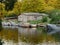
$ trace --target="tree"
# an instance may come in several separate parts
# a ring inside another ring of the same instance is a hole
[[[60,9],[60,0],[57,0],[56,6],[54,6],[58,9]]]
[[[22,7],[21,8],[22,12],[42,12],[44,7],[45,2],[43,1],[45,0],[26,0],[22,1]]]
[[[14,7],[12,11],[15,13],[13,14],[20,15],[21,13],[21,2],[16,2],[14,5]]]
[[[3,1],[1,2],[5,4],[5,8],[8,12],[8,10],[12,10],[14,6],[15,2],[17,2],[17,0],[1,0]]]
[[[60,0],[47,0],[46,5],[47,3],[49,7],[50,6],[56,9],[60,9]]]
[[[23,1],[22,2],[22,7],[21,8],[22,12],[40,12],[38,13],[44,12],[48,12],[54,9],[55,9],[55,8],[47,3],[46,4],[46,0],[25,0]]]
[[[60,10],[54,10],[52,11],[51,11],[49,16],[51,19],[51,23],[57,23],[55,24],[60,23]]]
[[[0,26],[2,25],[1,21],[2,23],[2,18],[4,14],[4,7],[5,7],[3,3],[0,3]]]
[[[0,3],[0,18],[2,18],[5,12],[4,13],[5,9],[5,5],[2,3]]]

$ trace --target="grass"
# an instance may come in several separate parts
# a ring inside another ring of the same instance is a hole
[[[41,20],[32,20],[27,22],[31,23],[29,24],[36,24],[41,23]]]

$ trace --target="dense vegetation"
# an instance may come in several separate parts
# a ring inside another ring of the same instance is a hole
[[[49,18],[52,20],[50,22],[52,23],[57,22],[55,23],[59,22],[60,16],[60,0],[20,0],[22,1],[14,0],[1,0],[0,3],[0,17],[2,17],[6,16],[4,17],[9,16],[14,16],[22,14],[20,13],[29,12],[34,12],[45,13],[49,15]],[[44,22],[46,20],[41,20]],[[44,19],[45,19],[45,18],[44,17]]]

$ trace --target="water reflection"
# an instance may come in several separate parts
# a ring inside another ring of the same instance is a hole
[[[42,34],[42,31],[37,31],[36,28],[29,28],[31,29],[27,28],[25,28],[21,29],[23,28],[18,28],[20,39],[22,39],[22,41],[29,42],[34,42],[35,43],[42,42],[44,38]]]
[[[0,45],[3,45],[3,43],[1,39],[0,40]]]
[[[15,28],[15,27],[10,28],[12,27],[6,27],[8,28],[4,27],[0,32],[0,39],[2,39],[3,43],[4,41],[3,45],[49,45],[47,44],[54,45],[59,45],[60,43],[60,33],[57,33],[49,35],[40,28],[23,28],[19,27]]]
[[[51,36],[55,39],[56,42],[60,42],[60,32],[56,33]]]
[[[1,38],[4,42],[4,45],[13,45],[14,44],[17,45],[18,41],[18,30],[16,29],[7,28],[9,29],[5,28],[3,28],[0,32],[0,40]],[[15,43],[16,43],[17,44],[15,44]]]
[[[26,42],[28,45],[28,43],[32,43],[33,45],[37,44],[35,45],[40,44],[38,45],[42,44],[41,45],[47,44],[45,45],[49,44],[54,45],[60,44],[59,39],[60,41],[60,35],[59,37],[60,33],[58,36],[56,32],[53,36],[53,34],[49,35],[48,34],[43,32],[40,27],[39,29],[37,28],[18,28],[19,36],[19,38],[21,42]],[[57,36],[56,37],[56,35],[57,35]],[[56,42],[56,40],[57,40],[57,41]]]

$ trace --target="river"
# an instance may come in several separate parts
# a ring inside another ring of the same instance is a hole
[[[4,27],[0,29],[1,30],[0,33],[0,43],[2,43],[4,45],[60,45],[60,33],[56,33],[49,35],[44,31],[43,31],[39,28],[26,28],[16,27],[12,26],[14,27],[9,26],[11,27],[6,26],[8,27]]]

